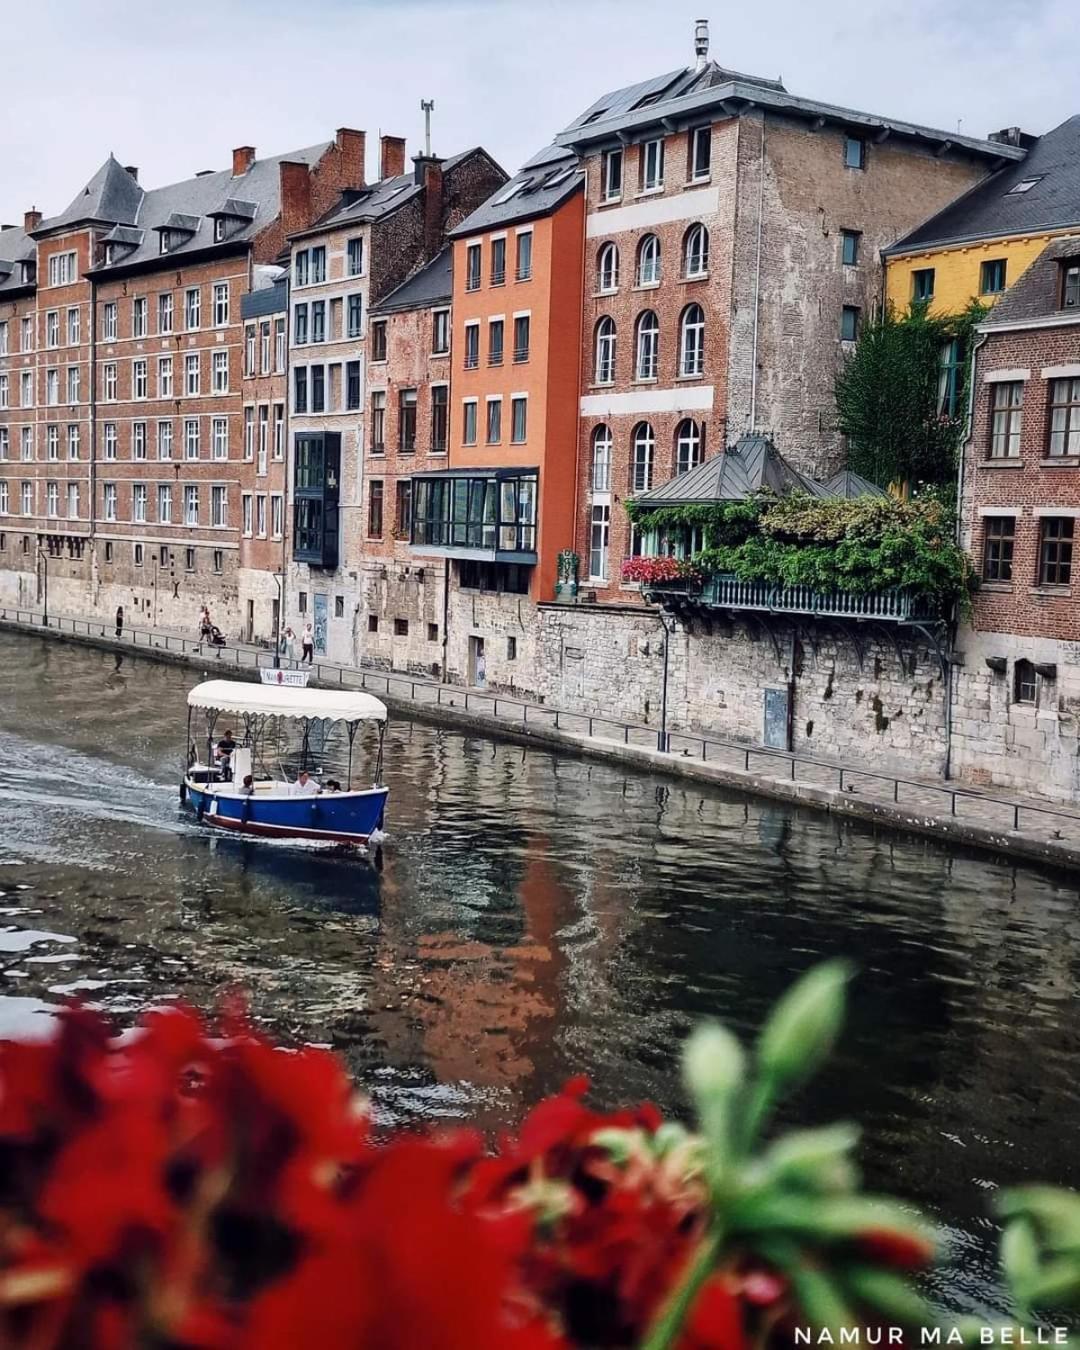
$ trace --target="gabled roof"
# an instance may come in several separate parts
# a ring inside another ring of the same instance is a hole
[[[370,312],[376,314],[432,307],[441,303],[449,303],[452,297],[452,248],[446,248],[399,286],[390,292],[376,305],[372,306]]]
[[[451,232],[451,237],[456,238],[485,231],[509,223],[536,218],[551,213],[584,187],[584,174],[574,153],[556,145],[551,145],[532,156],[524,167]]]
[[[887,491],[864,477],[850,470],[843,470],[838,472],[825,482],[824,486],[829,496],[850,499],[867,496],[888,497]]]
[[[14,227],[0,231],[0,297],[10,292],[14,292],[24,289],[21,263],[36,261],[36,246],[22,227]]]
[[[764,490],[783,496],[800,491],[819,498],[833,495],[824,485],[794,470],[784,459],[769,436],[748,433],[732,446],[685,473],[650,491],[635,495],[635,501],[655,507],[729,500],[742,500]]]
[[[972,240],[1017,235],[1080,226],[1080,115],[1075,115],[1039,138],[1019,163],[1012,162],[978,184],[885,251],[889,256]]]
[[[60,215],[42,221],[33,234],[40,235],[83,222],[108,222],[132,225],[136,222],[145,193],[133,176],[110,154],[108,158]]]
[[[1022,325],[1026,322],[1055,318],[1080,322],[1080,307],[1067,309],[1062,308],[1061,262],[1066,259],[1080,259],[1080,234],[1052,241],[1010,287],[980,326],[983,330],[991,332],[997,327]]]

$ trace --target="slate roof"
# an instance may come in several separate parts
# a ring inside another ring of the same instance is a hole
[[[760,434],[746,434],[735,444],[687,472],[650,491],[635,495],[636,502],[658,506],[744,499],[764,489],[781,496],[802,492],[818,497],[833,496],[825,485],[794,470],[783,458],[770,438]]]
[[[888,256],[926,249],[931,246],[1080,226],[1080,115],[1074,115],[1038,139],[1021,162],[1011,163],[978,184],[885,251]],[[1037,180],[1027,192],[1009,192],[1018,184],[1031,179]]]
[[[1080,324],[1080,308],[1062,309],[1061,271],[1060,264],[1063,259],[1080,259],[1080,234],[1052,241],[1007,291],[980,326],[984,331],[992,331],[997,327],[1057,316],[1074,319]]]
[[[36,246],[20,225],[0,232],[0,296],[23,289],[21,261],[36,261]]]
[[[838,123],[855,131],[885,131],[938,148],[947,145],[996,162],[1023,159],[1025,152],[1021,147],[980,139],[799,97],[788,92],[779,80],[743,75],[709,61],[701,72],[689,67],[605,94],[556,137],[556,144],[581,149],[591,143],[618,143],[621,132],[632,137],[664,121],[687,125],[725,105],[730,113],[752,104],[787,116]]]
[[[135,178],[110,154],[108,158],[64,210],[56,216],[42,221],[35,233],[45,233],[81,222],[94,221],[135,224],[145,194]]]
[[[850,470],[841,470],[824,483],[828,496],[849,499],[867,496],[888,497],[887,491],[864,477]]]
[[[424,308],[450,302],[452,295],[452,248],[446,248],[404,282],[384,297],[378,304],[371,307],[371,313],[375,314]]]
[[[254,268],[254,289],[241,296],[241,319],[257,318],[282,313],[287,309],[288,274],[283,268],[264,266]]]
[[[550,214],[584,186],[584,174],[573,152],[552,144],[535,154],[521,170],[451,232],[451,237],[462,237],[501,226]]]

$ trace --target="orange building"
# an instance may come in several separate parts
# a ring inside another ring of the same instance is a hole
[[[583,175],[574,156],[553,146],[541,152],[453,233],[453,319],[449,468],[414,475],[411,545],[415,554],[444,558],[447,575],[447,673],[449,679],[507,689],[521,688],[536,633],[521,601],[542,602],[554,598],[559,553],[574,546],[579,361],[576,346],[582,303]]]

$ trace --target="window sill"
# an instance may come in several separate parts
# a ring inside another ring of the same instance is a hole
[[[597,390],[604,391],[612,389],[615,384],[615,380],[599,382],[594,381],[589,387],[593,390]]]
[[[616,206],[621,204],[623,199],[621,192],[618,196],[602,197],[599,202],[599,207],[602,208]]]
[[[1013,582],[981,580],[977,594],[986,593],[1012,593],[1014,590]]]
[[[1020,456],[1009,456],[1011,457],[988,458],[977,461],[976,467],[980,469],[1023,469],[1023,462]]]
[[[1068,597],[1071,593],[1071,584],[1047,584],[1029,587],[1029,593],[1034,596],[1044,596],[1052,598]]]
[[[659,289],[661,285],[660,280],[641,283],[636,283],[631,289],[636,292],[643,291],[650,291]]]
[[[635,195],[635,199],[658,196],[663,194],[664,190],[664,186],[662,183],[657,185],[639,190]]]
[[[600,290],[593,292],[592,297],[595,300],[608,298],[617,294],[619,289],[616,287],[610,289]]]
[[[1050,456],[1040,459],[1039,463],[1040,467],[1057,468],[1057,467],[1068,468],[1073,468],[1080,467],[1080,456],[1073,455],[1071,456]]]
[[[655,385],[659,383],[659,376],[654,376],[652,377],[637,377],[631,382],[636,385]]]
[[[686,274],[679,277],[679,281],[683,283],[690,283],[706,281],[709,279],[709,272],[705,271],[693,274]]]
[[[689,178],[684,185],[687,188],[693,188],[711,184],[711,173],[705,175]]]
[[[704,371],[693,373],[683,373],[677,374],[676,378],[677,382],[690,382],[702,380],[704,377]]]

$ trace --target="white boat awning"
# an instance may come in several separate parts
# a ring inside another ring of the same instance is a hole
[[[256,684],[239,681],[213,680],[198,685],[189,692],[187,700],[189,707],[215,710],[240,716],[248,715],[271,716],[302,720],[321,720],[355,722],[364,720],[386,721],[387,707],[378,699],[364,692],[315,689]]]

